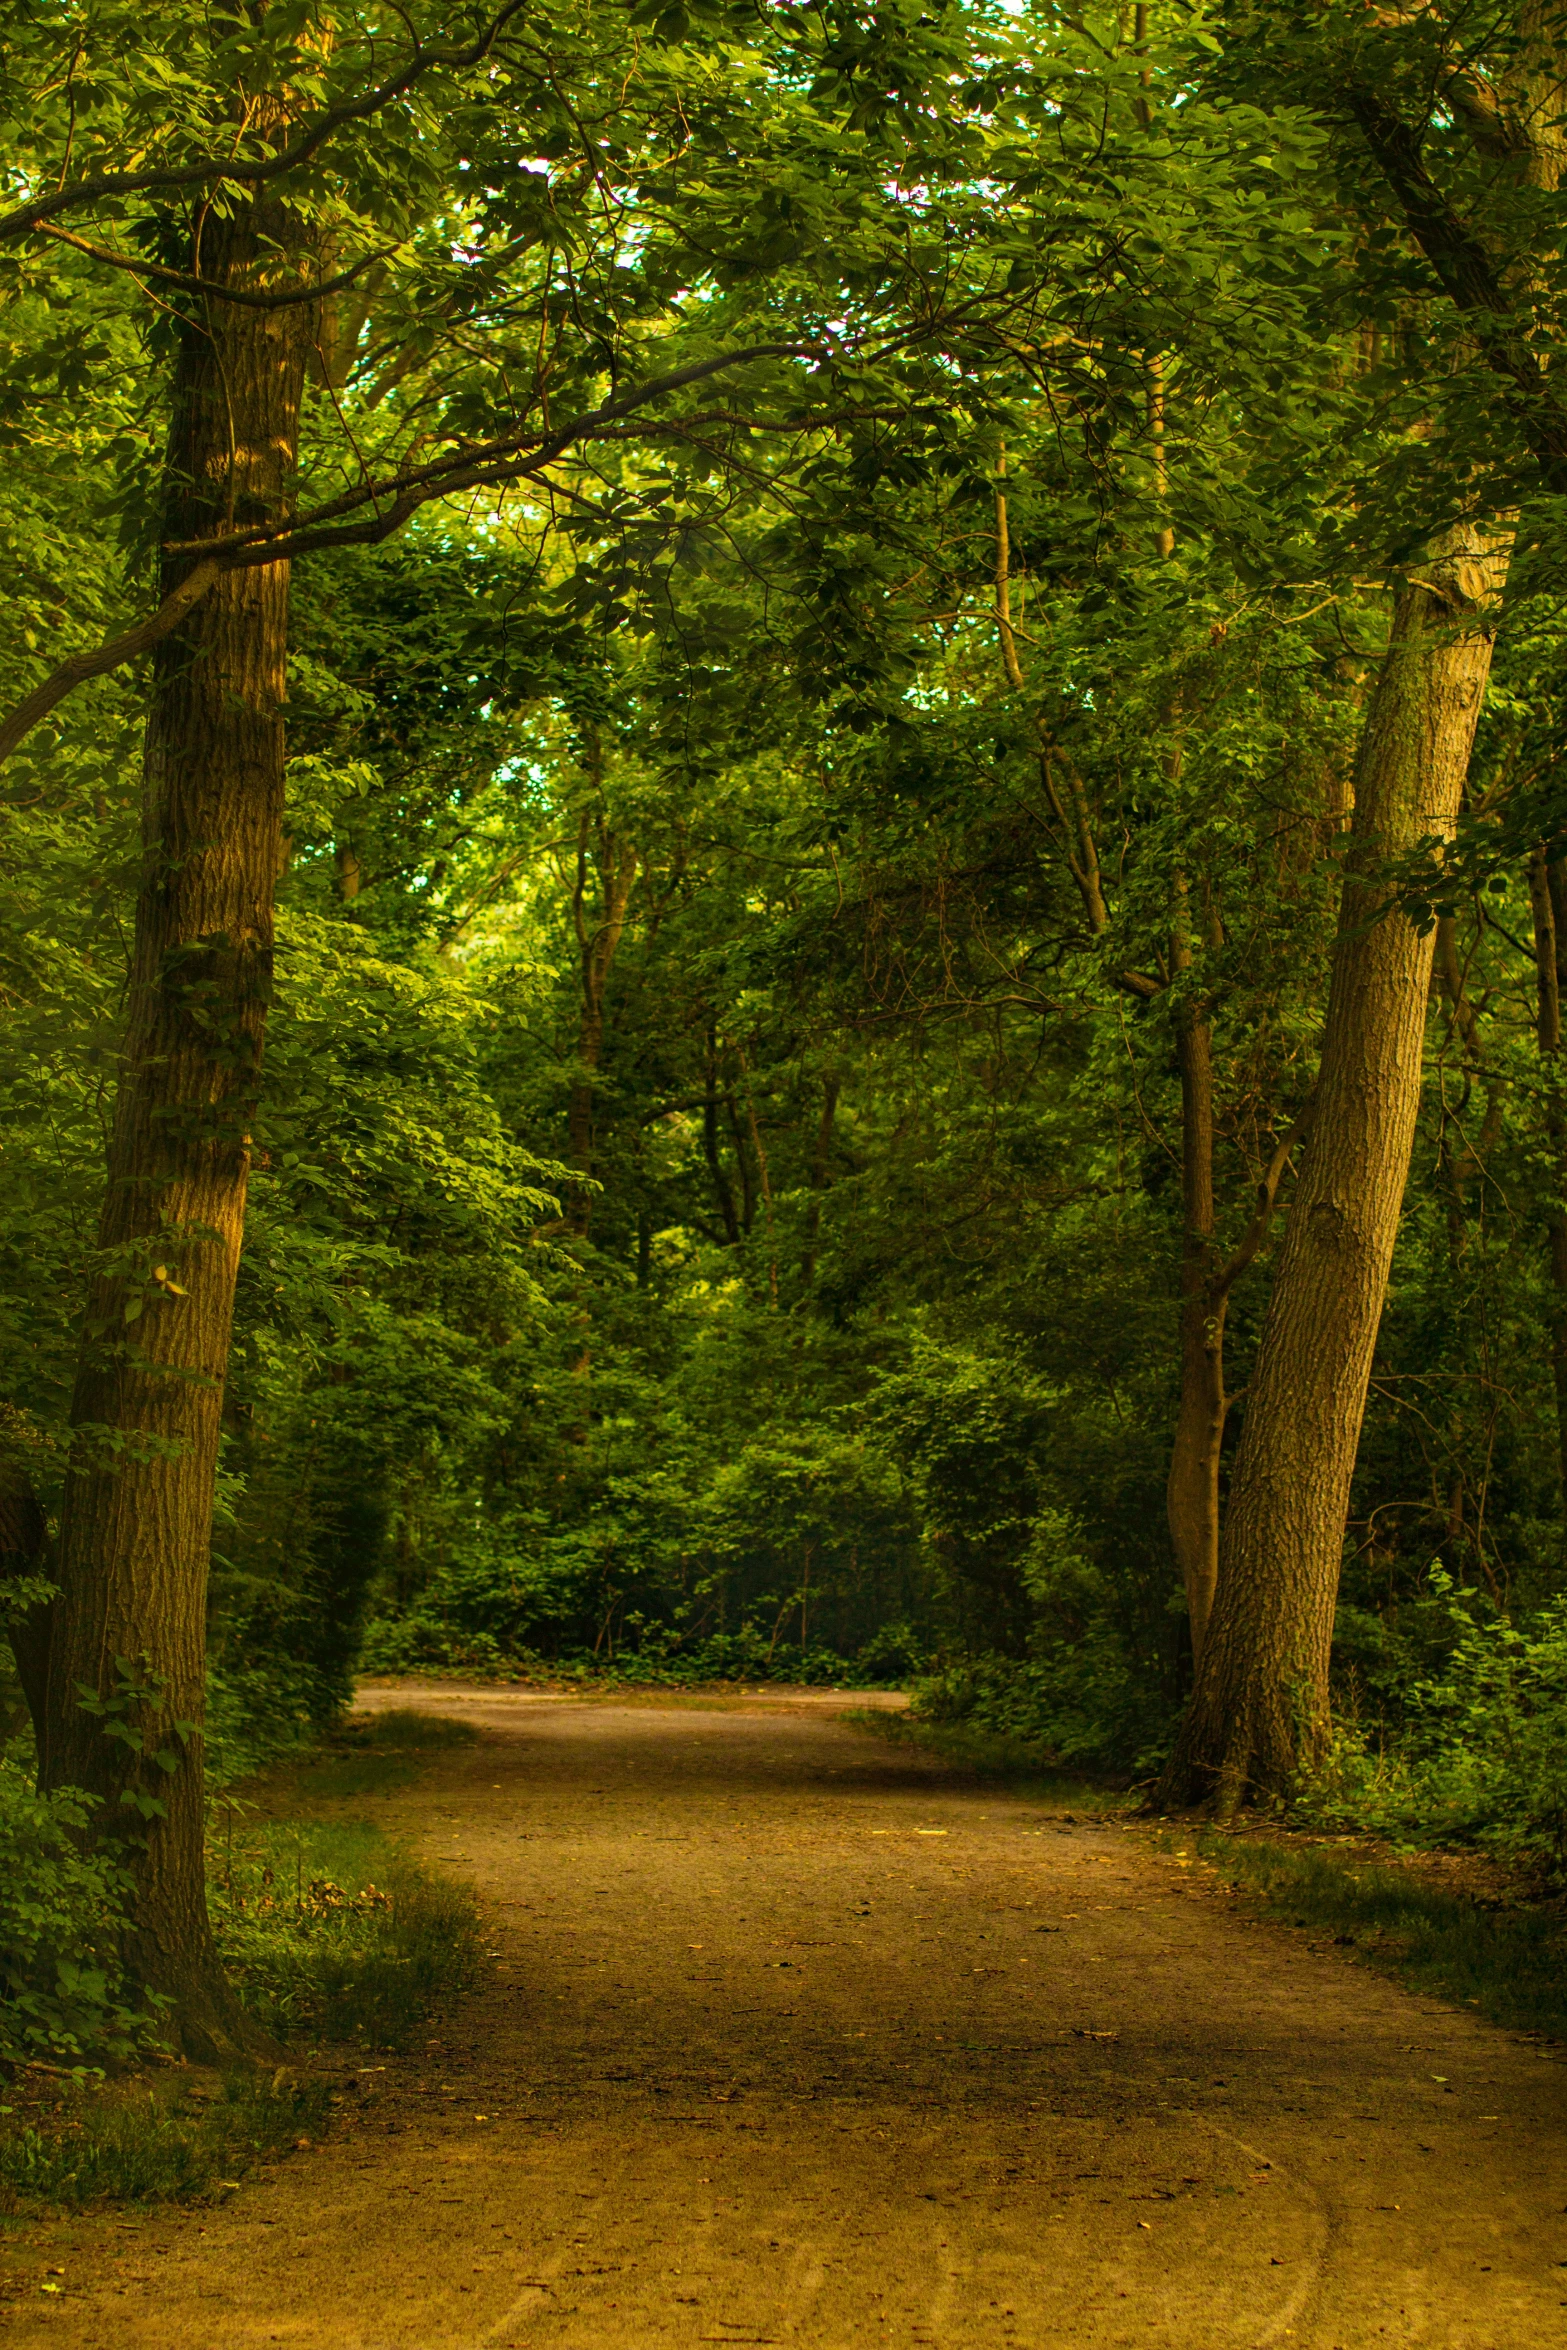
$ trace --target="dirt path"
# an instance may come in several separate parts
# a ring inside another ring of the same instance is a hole
[[[608,2350],[717,2343],[1089,2346],[1432,2345],[1488,2350],[1561,2343],[1567,2323],[1567,2071],[1550,2055],[1402,1991],[1281,1929],[1251,1924],[1134,1834],[1056,1819],[1017,1799],[975,1790],[834,1720],[832,1704],[621,1705],[446,1693],[417,1702],[460,1709],[486,1733],[372,1809],[482,1890],[500,1958],[425,2062],[390,2066],[383,2095],[328,2145],[261,2173],[220,2210],[74,2228],[63,2296],[13,2316],[16,2340],[57,2350],[506,2350]]]

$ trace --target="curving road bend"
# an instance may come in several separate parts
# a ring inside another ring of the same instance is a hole
[[[72,2228],[64,2293],[10,2308],[11,2338],[60,2350],[680,2350],[712,2342],[1106,2350],[1110,2347],[1533,2350],[1567,2333],[1567,2080],[1559,2056],[1407,1993],[1283,1928],[1248,1922],[1219,1890],[1137,1833],[1071,1819],[972,1785],[842,1722],[840,1697],[610,1703],[403,1685],[361,1700],[461,1713],[482,1735],[367,1809],[479,1888],[497,1956],[428,2052],[366,2077],[378,2091],[331,2142],[260,2173],[221,2209]]]

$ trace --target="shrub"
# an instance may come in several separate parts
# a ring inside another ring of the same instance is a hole
[[[1412,1682],[1405,1696],[1405,1720],[1396,1737],[1377,1741],[1355,1722],[1340,1725],[1324,1764],[1302,1783],[1294,1807],[1298,1817],[1326,1825],[1354,1825],[1415,1842],[1470,1841],[1541,1866],[1557,1879],[1567,1876],[1567,1597],[1554,1599],[1523,1624],[1513,1622],[1435,1570],[1431,1585],[1450,1626],[1451,1648],[1441,1668]]]
[[[291,2144],[300,2131],[321,2127],[331,2095],[325,2082],[300,2083],[281,2073],[269,2080],[248,2072],[227,2076],[213,2099],[177,2098],[138,2086],[107,2098],[100,2092],[66,2097],[53,2112],[0,2135],[0,2202],[13,2207],[22,2197],[75,2206],[101,2200],[141,2203],[187,2200],[233,2184],[255,2157]]]
[[[126,2058],[157,2033],[157,2016],[136,2000],[125,1982],[117,1954],[130,1878],[110,1850],[84,1850],[77,1837],[90,1816],[91,1799],[73,1788],[39,1795],[17,1756],[0,1756],[0,2056],[12,2062],[38,2060],[73,2063]]]
[[[813,1641],[804,1649],[753,1624],[686,1644],[653,1626],[638,1646],[622,1645],[611,1658],[578,1649],[548,1661],[529,1648],[507,1648],[488,1634],[456,1631],[423,1618],[377,1619],[368,1627],[362,1661],[364,1673],[538,1674],[551,1679],[631,1686],[685,1686],[696,1682],[769,1681],[803,1685],[901,1685],[923,1657],[917,1637],[905,1623],[891,1626],[851,1659]]]
[[[957,1725],[1016,1746],[1045,1766],[1142,1771],[1154,1768],[1168,1747],[1168,1710],[1151,1701],[1147,1686],[1131,1667],[1124,1646],[1107,1628],[1090,1627],[1077,1644],[1062,1643],[1047,1654],[1022,1661],[993,1652],[953,1662],[915,1684],[912,1707],[917,1718],[938,1725]]]
[[[204,1764],[207,1786],[219,1790],[253,1775],[270,1763],[309,1744],[321,1717],[321,1692],[316,1676],[290,1659],[273,1656],[258,1662],[209,1665],[204,1730]]]

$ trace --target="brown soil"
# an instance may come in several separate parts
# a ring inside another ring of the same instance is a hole
[[[44,2350],[506,2350],[613,2350],[717,2343],[1096,2346],[1505,2349],[1560,2343],[1567,2318],[1567,2072],[1554,2057],[1242,1915],[1207,1877],[1122,1828],[1055,1817],[1021,1797],[984,1790],[836,1719],[843,1698],[614,1703],[406,1686],[368,1699],[462,1713],[484,1732],[369,1809],[480,1889],[499,1956],[422,2061],[388,2062],[382,2092],[328,2144],[259,2173],[219,2210],[63,2222],[37,2255],[64,2268],[64,2292],[12,2307],[14,2338]]]

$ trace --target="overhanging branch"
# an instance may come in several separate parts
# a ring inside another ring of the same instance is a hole
[[[1345,104],[1394,195],[1411,232],[1453,305],[1476,323],[1476,340],[1489,366],[1501,379],[1505,395],[1548,489],[1567,491],[1567,411],[1519,319],[1496,258],[1456,211],[1426,166],[1420,137],[1379,91],[1355,84],[1345,92]]]
[[[406,474],[366,483],[301,518],[214,538],[168,544],[165,556],[193,556],[193,568],[150,614],[125,632],[63,662],[0,722],[0,764],[11,755],[30,731],[79,685],[107,673],[157,647],[220,579],[235,571],[265,566],[331,547],[379,544],[396,533],[424,504],[452,494],[512,485],[542,473],[570,447],[595,438],[616,437],[638,412],[681,389],[760,358],[817,356],[809,345],[765,344],[719,355],[651,380],[548,433],[517,433],[454,452]]]
[[[359,97],[326,109],[290,146],[272,155],[248,160],[232,156],[208,157],[170,169],[100,174],[59,187],[0,217],[0,242],[24,236],[71,209],[109,197],[190,189],[225,181],[256,186],[287,173],[307,161],[336,130],[349,123],[368,118],[403,95],[428,71],[463,70],[482,61],[512,19],[524,12],[528,0],[507,0],[476,40],[462,49],[419,48],[398,72]]]

